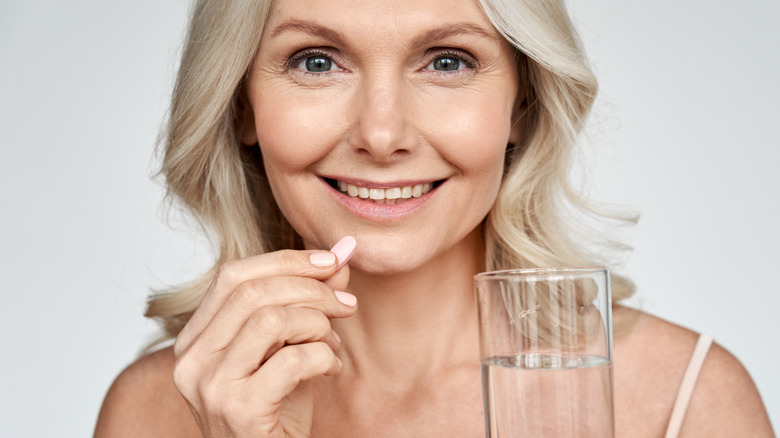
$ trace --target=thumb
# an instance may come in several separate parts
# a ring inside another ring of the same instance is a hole
[[[326,285],[336,290],[346,291],[350,276],[350,270],[348,265],[344,265],[343,267],[339,269],[336,273],[329,278],[323,281]]]

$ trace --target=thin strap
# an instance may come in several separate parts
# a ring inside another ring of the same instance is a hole
[[[688,405],[705,358],[713,340],[712,336],[705,334],[701,334],[695,347],[693,353],[679,389],[677,398],[673,408],[665,438],[676,438],[679,434]]]

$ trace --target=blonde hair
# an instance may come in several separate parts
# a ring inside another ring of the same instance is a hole
[[[497,30],[522,54],[518,60],[521,85],[526,84],[525,99],[517,103],[522,111],[516,122],[523,123],[524,141],[507,150],[506,174],[496,201],[486,220],[487,262],[488,270],[561,266],[585,266],[609,263],[598,254],[587,251],[582,242],[593,240],[594,232],[583,223],[594,218],[630,222],[637,220],[632,215],[612,213],[585,199],[571,185],[570,179],[573,151],[597,94],[598,84],[588,65],[584,50],[562,1],[480,0],[480,5]],[[612,297],[617,300],[631,297],[635,288],[627,278],[612,274]],[[617,250],[628,248],[605,238],[601,245]]]
[[[276,206],[264,173],[259,148],[241,147],[237,132],[247,106],[243,82],[255,55],[270,6],[270,0],[232,0],[226,8],[224,0],[199,0],[193,9],[183,55],[174,90],[169,118],[161,143],[163,156],[161,171],[167,185],[169,199],[181,202],[218,242],[218,255],[213,268],[192,283],[150,297],[145,316],[160,319],[167,337],[175,337],[191,317],[219,266],[226,261],[285,248],[300,248],[300,239]],[[518,99],[517,122],[522,124],[525,140],[508,148],[506,174],[496,203],[484,223],[489,269],[543,266],[581,266],[593,263],[594,257],[575,244],[572,230],[564,219],[563,206],[600,215],[572,189],[568,181],[572,151],[594,99],[597,86],[561,0],[480,0],[483,9],[496,28],[517,48],[521,87],[525,92],[525,100]],[[615,276],[612,294],[618,299],[631,295],[631,284]]]

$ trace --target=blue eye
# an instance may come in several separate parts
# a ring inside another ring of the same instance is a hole
[[[295,68],[313,73],[323,73],[338,69],[334,61],[328,56],[320,54],[303,57]]]
[[[456,71],[460,69],[462,62],[460,59],[450,56],[441,56],[433,60],[429,66],[438,71]]]
[[[332,62],[329,58],[322,56],[308,57],[305,62],[307,70],[313,72],[320,72],[329,71],[332,66]]]
[[[433,71],[440,73],[457,73],[475,69],[477,66],[477,61],[471,54],[463,50],[446,49],[448,50],[438,50],[433,53],[434,56],[424,70]]]

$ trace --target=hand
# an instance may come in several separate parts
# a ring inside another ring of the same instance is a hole
[[[219,270],[198,308],[175,342],[174,383],[189,405],[205,437],[309,437],[313,411],[313,393],[309,379],[323,375],[332,375],[340,371],[341,363],[337,357],[339,339],[331,327],[329,318],[345,318],[355,313],[356,297],[340,290],[347,288],[349,267],[343,267],[355,249],[355,239],[347,236],[330,251],[280,251],[226,263]]]

